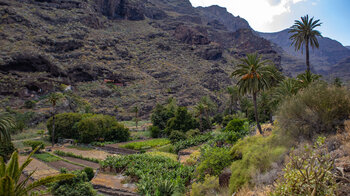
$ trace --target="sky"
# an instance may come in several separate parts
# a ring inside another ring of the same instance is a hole
[[[350,0],[190,0],[193,6],[202,6],[204,7],[212,5],[218,5],[222,7],[226,7],[228,11],[235,16],[239,16],[247,20],[253,29],[260,32],[277,32],[292,26],[295,20],[299,20],[301,16],[308,14],[311,17],[321,20],[322,24],[318,29],[324,37],[328,37],[337,40],[345,46],[350,46]]]

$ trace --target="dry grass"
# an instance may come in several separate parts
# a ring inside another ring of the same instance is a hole
[[[238,196],[268,196],[271,191],[272,190],[270,186],[258,187],[251,188],[246,185],[242,188],[235,194],[233,195]]]

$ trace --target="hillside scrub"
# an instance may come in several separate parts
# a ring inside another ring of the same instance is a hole
[[[295,138],[300,137],[311,139],[316,134],[324,134],[335,133],[337,127],[342,125],[345,119],[349,118],[350,112],[350,97],[349,93],[346,89],[328,85],[324,83],[313,83],[308,87],[300,91],[294,96],[284,102],[278,110],[277,120],[281,128],[282,127],[285,134]]]
[[[283,141],[274,133],[267,137],[255,136],[250,136],[238,141],[232,148],[230,152],[234,160],[231,166],[231,170],[232,172],[229,185],[230,193],[233,193],[237,191],[246,184],[250,183],[256,174],[261,173],[267,172],[271,168],[271,164],[282,159],[284,154],[287,150],[286,147],[282,146]]]

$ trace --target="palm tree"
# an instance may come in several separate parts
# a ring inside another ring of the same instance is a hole
[[[292,35],[288,38],[292,40],[292,44],[290,45],[294,45],[296,51],[302,49],[302,53],[303,51],[303,45],[305,45],[306,54],[306,58],[307,72],[310,72],[309,51],[309,46],[310,44],[312,48],[318,48],[319,46],[318,39],[317,41],[317,36],[322,37],[320,32],[317,30],[315,30],[315,28],[321,26],[320,20],[314,20],[314,18],[309,19],[309,15],[305,15],[307,16],[301,17],[301,21],[297,20],[296,19],[294,24],[288,32],[294,34]]]
[[[11,158],[6,165],[4,161],[0,156],[0,196],[23,196],[27,195],[36,188],[47,184],[53,182],[61,180],[67,180],[75,176],[71,174],[63,174],[52,176],[47,177],[37,180],[30,184],[27,184],[29,180],[35,171],[29,174],[24,180],[19,180],[25,167],[29,165],[32,160],[30,157],[36,152],[37,148],[28,156],[25,162],[21,165],[19,164],[18,151],[13,152]]]
[[[54,146],[55,142],[55,119],[56,109],[56,105],[63,96],[62,93],[51,93],[48,98],[48,101],[51,105],[53,110],[52,114],[53,112],[52,121],[52,147]]]
[[[205,112],[205,106],[201,103],[200,102],[195,106],[194,110],[195,109],[196,116],[199,118],[199,122],[200,126],[199,128],[202,132],[204,130],[203,121],[203,115]]]
[[[272,99],[275,103],[276,101],[276,105],[281,102],[284,98],[293,96],[294,95],[297,93],[300,87],[297,80],[293,78],[287,78],[278,84],[273,90],[272,97],[274,98]]]
[[[138,118],[139,108],[140,107],[137,106],[133,107],[132,113],[133,111],[135,114],[134,120],[136,125],[136,129],[138,129],[138,123],[139,119]]]
[[[238,77],[238,81],[237,86],[239,87],[239,91],[242,95],[249,94],[253,95],[254,110],[256,122],[259,131],[261,135],[262,133],[261,127],[259,123],[259,119],[257,109],[257,94],[261,91],[270,87],[270,84],[273,80],[270,78],[275,78],[274,73],[270,71],[272,70],[271,67],[267,66],[268,60],[262,61],[260,56],[256,53],[251,54],[247,54],[247,57],[241,59],[241,64],[238,64],[236,69],[231,76]]]
[[[6,162],[10,157],[10,156],[15,149],[15,148],[11,142],[10,129],[14,127],[15,127],[15,123],[14,119],[10,114],[6,113],[0,113],[0,157],[4,157],[3,158]]]
[[[201,98],[200,103],[203,105],[205,114],[206,116],[206,120],[207,122],[210,126],[211,128],[210,113],[214,111],[217,106],[210,98],[209,96],[205,96]]]
[[[317,74],[313,74],[310,72],[305,71],[307,72],[300,74],[297,76],[298,82],[300,88],[306,88],[310,84],[315,81],[319,80],[321,77],[322,76]]]

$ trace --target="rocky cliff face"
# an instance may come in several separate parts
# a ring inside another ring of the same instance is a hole
[[[40,100],[48,93],[59,89],[62,84],[71,85],[74,92],[90,102],[96,112],[118,115],[120,119],[130,119],[132,114],[129,109],[133,106],[140,106],[141,115],[148,115],[157,102],[163,102],[170,97],[175,97],[181,105],[188,106],[194,105],[202,96],[208,95],[221,106],[225,101],[225,97],[217,93],[233,83],[230,75],[234,68],[234,63],[248,52],[258,52],[275,61],[276,66],[280,67],[280,55],[273,48],[270,42],[258,36],[250,30],[249,25],[243,20],[226,13],[221,13],[222,8],[212,7],[206,15],[204,9],[193,8],[188,0],[20,0],[2,0],[0,4],[0,45],[0,99],[11,98],[7,105],[21,108],[25,100]],[[38,103],[38,109],[49,106]],[[105,79],[114,82],[110,84],[104,83]],[[215,22],[207,18],[216,16]],[[118,113],[113,109],[118,106]],[[235,22],[229,21],[233,17]]]
[[[350,51],[335,40],[325,37],[318,39],[320,45],[319,49],[315,49],[310,51],[310,61],[313,69],[318,72],[326,76],[329,76],[331,72],[333,73],[332,69],[340,62],[346,58],[350,57]],[[295,51],[294,47],[290,45],[293,41],[289,40],[290,34],[288,33],[288,29],[279,32],[275,33],[259,33],[259,35],[271,41],[284,50],[286,55],[282,55],[282,64],[285,69],[292,71],[291,67],[299,66],[301,71],[302,69],[300,63],[297,62],[305,59],[305,53],[303,54],[299,51]],[[291,58],[295,58],[296,60],[287,62]],[[295,74],[298,72],[294,72]]]

